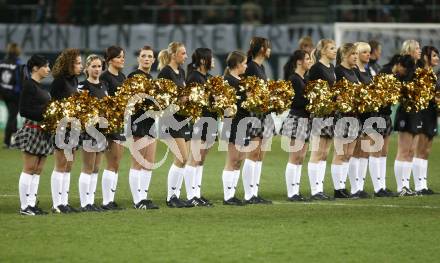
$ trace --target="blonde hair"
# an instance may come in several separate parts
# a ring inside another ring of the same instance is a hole
[[[184,47],[184,44],[180,42],[171,42],[168,46],[168,48],[166,49],[161,50],[158,55],[159,65],[158,64],[158,69],[161,70],[171,62],[171,55],[177,53],[178,48],[183,47]]]
[[[343,58],[357,51],[356,45],[352,43],[346,43],[339,47],[337,51],[337,55],[336,64],[338,65],[343,62]]]
[[[299,39],[298,44],[299,49],[301,49],[306,45],[311,45],[309,46],[313,47],[313,41],[311,37],[309,36],[304,36]]]
[[[315,49],[312,55],[312,60],[316,62],[318,62],[320,59],[322,55],[322,51],[327,48],[327,46],[331,44],[335,44],[335,41],[331,39],[321,39],[317,44]]]
[[[418,46],[419,45],[418,41],[414,40],[405,40],[402,45],[401,51],[400,54],[403,55],[410,55],[411,51],[415,50],[417,44]]]
[[[369,44],[366,42],[357,42],[354,44],[356,47],[358,52],[361,53],[365,51],[367,51],[371,52],[371,48]]]
[[[104,66],[104,62],[103,58],[96,54],[90,54],[86,59],[86,65],[84,71],[84,72],[87,77],[89,77],[87,70],[87,69],[91,64],[94,60],[100,60],[101,62],[102,67]]]

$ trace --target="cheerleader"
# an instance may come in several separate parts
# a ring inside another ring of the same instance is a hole
[[[404,108],[400,105],[399,105],[396,112],[394,129],[398,132],[398,145],[397,154],[394,165],[394,169],[397,186],[397,191],[399,196],[410,196],[415,195],[415,192],[410,189],[410,179],[414,154],[414,149],[416,141],[416,135],[419,133],[422,126],[422,121],[419,112],[406,112]],[[420,47],[418,42],[414,40],[406,40],[403,44],[401,52],[402,57],[400,58],[395,70],[396,70],[398,77],[401,81],[412,81],[416,66],[415,62],[420,59],[421,55]]]
[[[337,115],[335,130],[335,135],[334,139],[335,147],[331,169],[331,171],[334,187],[334,198],[359,198],[359,194],[357,188],[356,173],[352,173],[351,177],[351,186],[352,184],[351,194],[348,194],[345,184],[348,175],[349,165],[349,160],[353,153],[358,140],[360,126],[356,132],[351,124],[338,125],[337,121],[343,118],[348,117],[355,118],[357,122],[359,122],[357,114],[354,112],[349,112],[347,113],[338,113]],[[344,78],[350,82],[358,84],[360,82],[354,70],[357,65],[358,53],[356,46],[352,43],[346,43],[338,49],[337,65],[335,68],[336,81],[340,81]],[[342,147],[343,153],[339,155],[337,151],[338,145]],[[347,139],[355,139],[349,143],[342,142]]]
[[[353,155],[349,160],[349,168],[348,172],[351,188],[351,194],[359,197],[360,198],[369,198],[370,196],[364,190],[364,185],[367,172],[369,153],[363,151],[361,146],[363,139],[368,139],[372,142],[368,136],[368,131],[364,131],[361,138],[357,141]],[[369,61],[371,49],[369,44],[365,42],[357,42],[355,44],[358,54],[357,65],[354,69],[355,72],[359,81],[364,84],[369,84],[372,80],[371,72],[367,69]],[[360,123],[360,128],[362,128],[365,122],[373,114],[369,113],[363,113],[359,115]],[[381,154],[378,152],[374,154]]]
[[[201,195],[201,187],[204,161],[209,150],[206,146],[213,143],[218,133],[210,134],[207,133],[211,130],[207,128],[209,124],[205,122],[201,130],[197,130],[198,128],[196,123],[193,129],[191,144],[192,145],[188,162],[185,168],[185,187],[187,191],[187,199],[196,206],[212,206],[212,203]],[[214,61],[212,55],[212,50],[207,48],[197,48],[192,55],[192,62],[188,65],[187,72],[187,78],[186,83],[190,84],[193,83],[204,84],[210,76],[208,72],[214,67]],[[217,125],[217,114],[209,111],[208,109],[204,109],[202,117],[214,119]],[[200,160],[195,160],[194,151],[198,151],[197,156],[199,156]],[[203,149],[199,148],[204,145]]]
[[[293,147],[296,145],[302,145],[301,149],[289,152],[289,159],[285,171],[285,176],[287,191],[288,201],[306,201],[299,192],[302,165],[304,161],[307,151],[311,125],[310,118],[310,114],[306,109],[308,102],[304,95],[305,83],[305,75],[311,66],[311,59],[309,54],[302,50],[296,50],[284,66],[284,78],[291,81],[295,93],[288,116],[282,125],[281,135],[289,137],[290,141],[290,146]]]
[[[369,169],[374,189],[374,197],[392,197],[396,195],[390,189],[386,188],[386,164],[388,152],[389,140],[393,129],[392,125],[391,114],[392,112],[390,104],[379,109],[378,113],[373,116],[381,117],[385,122],[385,127],[380,128],[373,124],[373,128],[383,137],[383,146],[377,154],[372,152],[370,153],[369,160]],[[387,64],[384,65],[378,73],[391,74],[396,74],[397,65],[399,62],[401,55],[394,55]]]
[[[415,136],[416,143],[414,156],[412,164],[412,168],[414,179],[416,195],[431,195],[434,193],[427,185],[427,175],[428,159],[432,146],[433,139],[437,134],[437,108],[435,99],[430,101],[428,108],[420,111],[420,115],[422,123],[421,131]],[[439,65],[439,51],[435,47],[429,46],[422,47],[421,58],[419,61],[418,66],[428,70]],[[440,82],[437,78],[436,90],[440,90]]]
[[[187,142],[190,140],[191,134],[190,126],[186,124],[178,130],[161,125],[160,132],[165,132],[161,129],[168,129],[171,138],[167,138],[167,143],[174,154],[174,160],[168,173],[167,192],[167,198],[166,202],[168,207],[174,208],[193,207],[194,203],[186,202],[180,199],[180,192],[185,172],[185,165],[188,159],[188,150],[189,146]],[[183,65],[187,57],[185,46],[179,42],[171,42],[168,46],[168,48],[161,51],[158,56],[159,62],[159,71],[158,78],[168,79],[172,81],[181,89],[185,87],[185,71],[181,66]],[[186,117],[179,114],[174,114],[172,117],[176,119],[179,123],[185,122]],[[188,98],[182,97],[181,100],[184,101]],[[163,117],[161,121],[167,121]]]
[[[141,149],[140,152],[142,159],[147,161],[140,163],[132,154],[131,167],[129,173],[129,183],[135,209],[158,209],[159,207],[147,198],[152,174],[153,165],[155,161],[156,145],[155,119],[150,117],[138,122],[137,119],[142,117],[145,112],[144,110],[140,110],[131,117],[131,130],[134,138],[134,142],[139,142],[140,140],[147,145],[146,147]],[[154,53],[152,47],[148,46],[144,46],[139,50],[137,59],[138,61],[138,68],[133,72],[128,75],[128,78],[132,77],[138,74],[143,75],[147,78],[152,79],[150,72],[152,66],[155,61]]]
[[[52,99],[57,100],[61,100],[69,97],[78,92],[78,81],[77,76],[81,74],[82,70],[82,62],[79,49],[67,48],[57,58],[54,65],[52,74],[54,78],[50,91]],[[70,174],[75,154],[76,147],[72,149],[73,159],[72,161],[68,161],[64,153],[64,150],[56,146],[54,154],[55,158],[55,166],[51,178],[51,186],[53,203],[52,212],[57,213],[61,213],[80,212],[77,210],[70,206],[68,202],[68,198],[70,185]],[[70,132],[66,132],[65,137],[66,135],[65,141],[78,139],[70,136]]]
[[[125,138],[122,134],[116,133],[107,136],[107,140],[108,146],[105,152],[105,156],[107,163],[102,176],[102,189],[103,201],[102,209],[107,210],[119,210],[121,209],[114,200],[118,179],[118,174],[120,162],[123,156],[123,146],[118,143],[125,140]],[[107,87],[109,96],[114,96],[118,87],[120,87],[126,78],[122,72],[125,62],[125,52],[120,46],[111,46],[105,50],[105,61],[109,68],[101,74],[100,81]]]
[[[241,163],[245,156],[244,147],[248,145],[249,139],[246,134],[246,132],[238,132],[238,126],[241,120],[247,117],[248,115],[247,111],[240,106],[246,97],[246,94],[240,90],[239,83],[241,79],[241,75],[245,73],[247,66],[247,58],[245,54],[240,51],[234,51],[229,53],[226,62],[227,66],[224,74],[224,78],[231,86],[235,88],[238,99],[237,100],[237,114],[232,118],[231,125],[229,132],[229,139],[227,135],[225,136],[228,141],[228,149],[226,159],[226,163],[222,175],[224,194],[223,205],[241,206],[244,204],[241,200],[235,197],[235,193],[240,175],[240,171]],[[224,125],[225,132],[221,132],[225,135],[227,131]]]
[[[51,98],[49,93],[41,85],[41,81],[48,76],[50,72],[48,60],[44,57],[39,55],[34,55],[27,61],[27,69],[31,74],[31,78],[24,81],[19,103],[19,107],[20,115],[25,118],[23,127],[16,132],[15,139],[11,146],[20,149],[23,153],[23,169],[20,175],[19,182],[20,214],[25,215],[42,215],[47,213],[38,207],[37,198],[40,176],[47,156],[53,153],[53,142],[49,133],[44,132],[40,125],[43,118],[43,114]]]
[[[371,51],[370,52],[370,58],[367,65],[367,68],[369,72],[373,77],[379,73],[382,67],[379,65],[378,61],[381,57],[382,51],[382,47],[380,43],[378,41],[374,40],[370,40],[368,43],[370,47]]]
[[[99,212],[104,210],[94,204],[95,195],[98,178],[98,175],[103,153],[106,146],[106,141],[100,144],[98,144],[97,138],[92,137],[87,133],[85,132],[81,134],[81,141],[83,145],[82,154],[82,164],[81,173],[79,179],[79,193],[81,208],[79,209],[83,212],[95,211]],[[107,87],[100,82],[99,78],[102,72],[103,60],[99,55],[91,54],[86,59],[86,66],[84,71],[87,79],[79,83],[79,88],[80,92],[88,91],[88,95],[100,99],[108,95]],[[86,149],[83,144],[87,141],[91,141],[91,146],[95,149]]]
[[[313,122],[317,123],[319,121],[330,124],[324,127],[314,127],[312,124],[311,139],[312,143],[318,142],[317,150],[312,149],[310,159],[308,165],[308,175],[311,188],[311,200],[328,200],[331,198],[323,193],[323,184],[325,175],[327,155],[333,138],[333,116],[327,116],[324,118],[313,117]],[[320,79],[326,81],[331,86],[335,83],[336,79],[334,67],[332,63],[336,58],[336,54],[337,52],[334,40],[327,39],[323,39],[318,42],[312,59],[317,62],[310,68],[309,75],[309,81],[318,80]]]
[[[274,126],[272,117],[268,114],[257,114],[249,111],[249,116],[259,120],[260,127],[251,127],[249,131],[251,141],[258,146],[246,154],[246,156],[243,167],[243,184],[245,192],[245,204],[272,204],[272,201],[263,199],[258,194],[262,169],[262,163],[265,153],[261,148],[264,147],[263,142],[273,135],[274,131]],[[271,47],[269,40],[261,37],[253,37],[250,42],[250,47],[248,53],[248,66],[244,75],[245,77],[254,76],[265,81],[267,80],[265,69],[263,63],[270,57]]]

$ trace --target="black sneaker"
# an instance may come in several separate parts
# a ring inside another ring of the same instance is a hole
[[[88,204],[84,207],[80,207],[80,211],[83,212],[92,212],[94,211],[91,204]]]
[[[51,212],[57,214],[66,214],[71,213],[71,212],[67,207],[63,205],[60,205],[56,207],[52,207]]]
[[[259,203],[259,199],[255,196],[253,196],[248,200],[245,199],[243,202],[245,204],[250,204],[248,205],[253,204],[257,204]]]
[[[271,200],[267,200],[259,196],[256,196],[257,201],[258,199],[258,204],[264,204],[268,205],[273,203],[272,202]]]
[[[223,203],[224,205],[237,206],[242,206],[245,204],[242,201],[235,197],[233,197],[227,200],[224,200]]]
[[[213,205],[210,201],[202,196],[199,198],[198,199],[201,204],[201,206],[210,207],[214,206]]]
[[[65,209],[69,210],[70,213],[78,213],[81,211],[73,207],[69,204],[68,204],[64,206],[67,208]]]
[[[107,204],[108,205],[103,205],[101,208],[104,210],[108,211],[115,210],[123,210],[123,208],[119,207],[116,202],[112,201]]]
[[[101,208],[101,207],[94,205],[96,204],[91,204],[91,208],[93,212],[103,212],[106,211]]]
[[[191,208],[190,207],[202,206],[201,203],[201,202],[197,197],[193,197],[192,199],[184,201],[186,205],[185,207]]]
[[[401,191],[398,194],[399,197],[408,196],[415,196],[416,194],[415,192],[410,189],[409,189],[405,187],[403,187]]]
[[[387,188],[386,188],[383,190],[387,193],[388,197],[397,197],[398,195],[398,193],[396,193]]]
[[[166,201],[167,206],[171,208],[182,208],[186,207],[187,204],[182,200],[178,198],[176,197],[178,196],[172,195],[169,201]]]
[[[30,216],[34,216],[36,215],[34,211],[33,211],[31,206],[26,207],[25,209],[21,209],[20,207],[19,213],[22,215]]]
[[[337,190],[334,190],[334,198],[342,198],[347,199],[345,198],[350,198],[350,193],[349,195],[347,191],[345,190],[347,189],[341,189]]]
[[[329,200],[333,200],[332,198],[328,196],[324,193],[323,192],[319,192],[316,194],[311,196],[311,200],[316,200],[320,201]]]
[[[294,202],[302,202],[307,201],[301,194],[297,194],[287,198],[287,201]]]
[[[434,190],[433,192],[432,190],[428,188],[429,189],[423,189],[419,191],[417,191],[417,195],[423,196],[426,195],[432,195],[434,194]]]
[[[369,194],[366,192],[362,190],[360,190],[359,193],[359,198],[363,199],[367,199],[371,198],[370,194]]]
[[[156,205],[150,200],[141,200],[139,203],[134,205],[134,208],[137,209],[145,210],[150,209],[156,209],[160,208]]]
[[[379,188],[379,191],[374,193],[374,197],[380,197],[378,198],[385,197],[389,197],[389,193],[386,192],[385,189],[381,188],[380,190]]]
[[[39,202],[38,201],[34,207],[30,207],[35,214],[36,215],[46,215],[49,213],[41,209],[38,205]]]

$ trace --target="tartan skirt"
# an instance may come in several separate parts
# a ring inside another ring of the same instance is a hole
[[[33,155],[42,156],[47,156],[52,154],[54,150],[53,135],[44,131],[38,122],[26,119],[22,128],[21,128],[15,133],[13,141],[11,145],[12,148],[20,149],[22,151]]]
[[[292,139],[296,139],[300,140],[308,142],[307,141],[309,140],[312,126],[312,122],[310,118],[305,117],[297,115],[291,112],[289,112],[289,113],[285,120],[283,121],[280,133],[282,136],[286,136]]]

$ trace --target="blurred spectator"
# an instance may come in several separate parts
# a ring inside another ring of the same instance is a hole
[[[241,5],[242,19],[242,23],[248,24],[252,24],[256,25],[261,24],[263,12],[262,7],[254,2],[255,1],[248,1]]]
[[[298,49],[303,50],[310,54],[314,48],[314,46],[312,38],[309,36],[304,36],[303,38],[302,36],[298,42]]]
[[[378,62],[378,61],[381,57],[382,49],[381,45],[378,41],[374,40],[371,40],[368,42],[371,48],[369,64],[368,62],[368,68],[370,72],[371,75],[374,76],[378,74],[381,69],[381,67]]]

